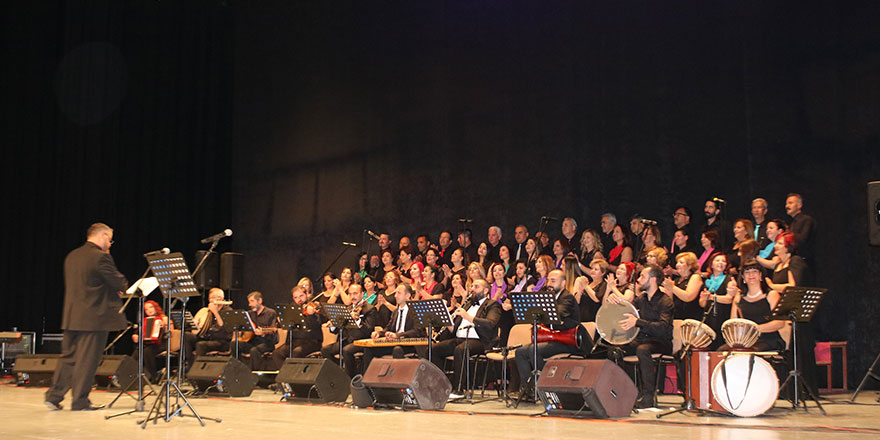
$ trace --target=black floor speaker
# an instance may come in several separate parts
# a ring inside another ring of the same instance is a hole
[[[199,356],[195,360],[186,377],[192,381],[198,391],[216,395],[232,397],[245,397],[250,395],[258,380],[257,376],[252,373],[249,367],[234,357],[226,356]]]
[[[293,401],[345,402],[350,392],[350,378],[343,369],[333,362],[327,359],[305,358],[287,358],[276,376],[276,383],[281,384],[285,392],[284,399]]]
[[[217,253],[212,252],[205,259],[204,263],[200,270],[193,278],[193,280],[198,289],[202,290],[217,287],[219,286],[220,266],[220,259]],[[202,260],[207,252],[206,250],[198,250],[195,255],[195,261],[197,265]]]
[[[36,386],[43,387],[52,385],[54,372],[58,364],[60,354],[21,354],[16,357],[13,371],[18,386]]]
[[[125,355],[104,355],[96,370],[95,381],[96,385],[100,387],[109,387],[128,388],[137,379],[138,363],[131,356]]]
[[[440,410],[444,408],[452,389],[451,383],[442,370],[432,363],[424,359],[389,359],[381,358],[372,360],[363,377],[363,384],[372,392],[376,405],[387,406],[415,406],[424,410]]]
[[[557,359],[559,360],[548,360],[538,380],[538,395],[550,415],[594,417],[596,418],[625,417],[631,413],[637,397],[638,392],[633,382],[622,368],[608,360]]]

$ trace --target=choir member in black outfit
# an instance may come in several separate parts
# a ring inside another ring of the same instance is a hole
[[[371,339],[384,338],[390,340],[405,338],[413,338],[424,337],[424,330],[416,327],[415,312],[406,304],[415,294],[409,284],[399,284],[396,289],[395,296],[397,307],[387,323],[382,328],[371,333]],[[364,347],[364,370],[366,370],[374,357],[379,357],[390,354],[395,358],[403,358],[406,352],[416,353],[416,349],[411,346],[403,346],[398,345],[391,347]]]
[[[286,337],[280,338],[273,351],[272,358],[276,369],[280,370],[286,358],[290,357],[297,358],[302,358],[321,349],[323,338],[321,327],[322,322],[320,312],[307,303],[306,293],[297,285],[291,291],[293,303],[298,306],[302,306],[305,323],[305,329],[292,329],[288,331],[281,331]],[[291,353],[289,340],[292,339],[293,348]]]
[[[640,389],[636,405],[637,409],[655,407],[654,395],[656,376],[652,353],[671,354],[672,348],[673,315],[674,307],[672,299],[660,291],[658,287],[664,277],[659,267],[650,265],[642,270],[636,284],[637,295],[629,293],[622,297],[615,293],[610,294],[606,300],[612,303],[618,303],[623,299],[631,302],[638,312],[638,318],[631,314],[625,314],[619,325],[625,331],[635,327],[639,328],[638,336],[631,343],[624,346],[625,353],[630,355],[635,354],[639,361]]]
[[[342,352],[344,369],[351,378],[358,373],[355,368],[355,354],[364,351],[363,347],[354,345],[353,341],[369,338],[377,323],[377,309],[368,303],[363,297],[363,291],[360,285],[355,284],[349,287],[348,293],[352,301],[352,310],[347,325],[343,330]],[[339,341],[322,347],[321,352],[326,359],[334,359],[339,353]],[[339,330],[329,320],[326,324],[332,333],[338,334]]]
[[[814,263],[816,235],[817,227],[816,222],[813,218],[802,211],[803,207],[803,198],[798,194],[791,193],[787,196],[785,204],[786,212],[792,219],[789,229],[794,235],[795,239],[795,246],[798,256],[804,260],[808,268]],[[811,285],[814,281],[812,276],[812,272],[808,271],[805,276],[809,277],[805,280],[806,285]]]
[[[731,289],[736,287],[737,283],[734,277],[730,276],[727,258],[725,254],[718,252],[710,256],[710,272],[704,280],[704,287],[700,294],[699,305],[704,311],[712,308],[705,323],[715,331],[717,335],[721,335],[721,326],[729,317],[733,297]],[[716,339],[709,348],[715,350],[724,341],[720,338]]]
[[[675,269],[679,276],[675,282],[672,278],[666,278],[662,284],[662,290],[673,299],[675,319],[692,319],[701,320],[703,311],[699,304],[699,296],[703,286],[703,280],[698,270],[699,268],[695,254],[691,252],[682,252],[676,258]]]
[[[743,277],[746,288],[744,292],[737,287],[732,308],[730,318],[741,318],[749,320],[757,324],[761,334],[758,341],[751,348],[755,351],[780,351],[785,349],[785,344],[778,331],[786,325],[784,320],[769,320],[769,316],[778,303],[780,296],[778,292],[772,290],[766,291],[762,285],[762,270],[755,260],[750,260],[745,263],[742,270]],[[725,344],[719,350],[726,351],[731,348]]]
[[[442,231],[439,236],[438,241],[439,246],[438,251],[439,260],[438,260],[437,264],[440,268],[444,265],[452,266],[451,255],[454,250],[458,248],[457,243],[454,242],[451,232],[447,231]]]
[[[768,241],[766,235],[766,228],[768,220],[767,216],[768,210],[768,204],[766,200],[762,198],[755,198],[752,202],[751,207],[751,211],[754,226],[753,237],[758,243],[761,248],[765,247]]]
[[[502,232],[501,227],[492,225],[488,228],[487,239],[487,256],[489,264],[500,261],[499,252],[499,247],[501,246]],[[488,267],[487,263],[486,267]]]
[[[617,224],[617,220],[615,215],[611,213],[602,213],[600,224],[602,232],[601,237],[603,248],[609,251],[615,247],[615,241],[613,238],[613,229]],[[608,259],[610,264],[611,259],[610,256]]]
[[[442,330],[438,336],[439,342],[432,344],[432,362],[442,369],[447,356],[453,355],[453,388],[460,392],[467,388],[467,384],[462,384],[463,370],[465,366],[465,351],[466,344],[471,356],[483,353],[492,346],[497,334],[497,329],[502,313],[501,305],[488,297],[489,285],[485,280],[476,280],[471,287],[470,297],[467,302],[453,312],[453,325]]]
[[[585,229],[581,235],[580,244],[580,253],[576,254],[582,273],[587,273],[589,270],[589,264],[596,259],[604,259],[603,252],[602,242],[597,231],[593,229]]]
[[[469,229],[464,229],[458,233],[458,241],[460,248],[462,248],[467,256],[467,263],[477,261],[477,251],[476,247],[472,242],[472,231]]]
[[[579,255],[581,253],[579,236],[577,234],[577,223],[575,219],[570,217],[568,217],[563,220],[561,227],[562,236],[561,238],[567,242],[569,251],[574,253],[575,255]]]
[[[606,289],[605,281],[608,265],[604,259],[594,259],[589,264],[589,277],[582,276],[577,278],[573,292],[578,303],[580,319],[583,322],[588,322],[595,321],[596,314],[603,300]]]
[[[545,359],[557,354],[568,353],[575,353],[579,350],[575,346],[554,342],[542,342],[537,345],[537,365],[534,364],[533,344],[528,344],[516,350],[515,356],[517,368],[522,384],[526,384],[531,376],[533,369],[540,371],[544,367]],[[577,301],[573,295],[565,290],[565,276],[562,270],[553,270],[548,275],[548,285],[555,294],[555,298],[557,305],[557,312],[562,323],[561,325],[551,325],[551,330],[567,330],[581,325]]]
[[[723,219],[723,203],[714,198],[706,201],[704,206],[705,224],[703,228],[703,232],[712,230],[718,234],[718,244],[721,250],[726,251],[730,249],[734,241],[732,235],[732,228],[729,221]]]

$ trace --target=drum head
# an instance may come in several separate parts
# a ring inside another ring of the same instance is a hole
[[[625,314],[631,314],[638,317],[638,312],[632,304],[626,301],[622,301],[618,304],[604,303],[597,312],[596,319],[596,323],[597,331],[601,338],[614,345],[621,345],[626,344],[635,339],[639,331],[638,327],[634,327],[625,332],[619,325],[619,321],[623,319]]]
[[[712,374],[711,385],[712,391],[717,402],[727,411],[737,416],[744,417],[752,417],[760,415],[772,408],[777,398],[779,390],[779,384],[775,371],[769,363],[760,357],[747,354],[732,354],[717,365]],[[751,378],[749,378],[749,361],[753,356],[754,362],[752,367]],[[726,371],[726,384],[724,377]]]

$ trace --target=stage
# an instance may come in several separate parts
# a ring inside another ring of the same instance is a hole
[[[534,416],[543,409],[538,405],[524,404],[518,409],[508,408],[497,400],[475,404],[450,402],[443,411],[353,409],[345,406],[279,402],[280,395],[264,389],[257,389],[247,398],[227,398],[207,397],[191,399],[192,403],[201,416],[223,419],[220,423],[207,421],[204,428],[192,417],[177,417],[168,422],[150,423],[145,430],[135,423],[145,412],[105,420],[105,416],[133,408],[134,400],[123,396],[112,408],[93,412],[71,412],[67,400],[63,411],[49,411],[43,403],[44,388],[24,388],[5,383],[0,386],[0,402],[3,415],[0,431],[4,438],[19,439],[157,439],[213,439],[234,437],[240,440],[270,438],[294,435],[301,438],[320,436],[329,439],[386,440],[390,438],[423,438],[435,440],[456,440],[477,435],[480,440],[502,439],[513,440],[585,438],[641,438],[650,432],[650,438],[761,439],[878,438],[880,431],[876,390],[859,394],[856,404],[847,403],[850,394],[835,394],[824,396],[823,404],[828,414],[824,417],[812,403],[809,411],[793,410],[788,402],[778,401],[776,406],[762,416],[753,418],[705,417],[677,414],[658,420],[659,410],[643,410],[638,414],[624,419],[606,420]],[[108,404],[117,392],[93,391],[90,397],[95,404]],[[682,401],[680,396],[664,395],[659,398],[661,409],[677,407]],[[153,403],[154,397],[147,399],[147,409]]]

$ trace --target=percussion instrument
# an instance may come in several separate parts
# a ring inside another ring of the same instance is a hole
[[[728,352],[719,352],[695,351],[691,353],[689,371],[691,386],[691,396],[694,400],[695,404],[698,408],[722,412],[727,412],[719,403],[712,392],[711,383],[711,376],[716,367],[728,354]]]
[[[371,339],[366,339],[354,340],[354,345],[364,347],[378,347],[403,346],[428,346],[428,338],[401,338],[393,339],[383,338]]]
[[[733,353],[720,362],[715,368],[711,379],[712,391],[715,398],[722,408],[739,417],[752,417],[761,415],[774,406],[779,390],[779,383],[774,369],[767,361],[751,353]]]
[[[640,330],[637,326],[625,331],[621,328],[619,322],[625,318],[624,314],[630,314],[638,318],[639,314],[635,307],[628,301],[622,300],[616,304],[608,302],[604,303],[599,309],[596,315],[596,325],[599,336],[611,344],[616,345],[621,345],[626,344],[634,340]]]
[[[748,350],[757,342],[761,334],[757,324],[755,322],[745,319],[736,318],[725,321],[722,325],[721,330],[723,338],[729,347],[733,350]]]
[[[587,353],[592,347],[592,342],[586,330],[582,325],[566,330],[552,330],[539,324],[537,331],[537,343],[548,342],[556,342],[577,347],[582,352]]]
[[[706,324],[693,319],[685,319],[680,326],[680,333],[683,346],[689,346],[693,349],[697,350],[706,348],[716,339],[716,333]]]

